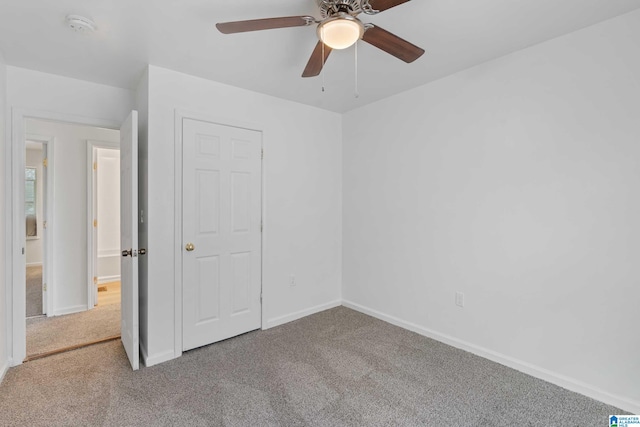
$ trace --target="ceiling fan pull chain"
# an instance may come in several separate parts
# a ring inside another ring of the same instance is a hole
[[[358,82],[358,47],[357,49],[358,43],[356,43],[358,42],[354,43],[355,61],[355,91],[354,96],[355,98],[359,98]]]
[[[322,66],[321,70],[322,84],[322,92],[325,92],[325,78],[324,74],[325,56],[325,45],[323,41],[322,46],[322,50],[321,54],[322,58]],[[324,28],[321,28],[321,30],[323,38],[324,38]]]

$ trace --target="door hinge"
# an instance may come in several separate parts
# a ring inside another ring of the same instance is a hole
[[[264,149],[261,149],[261,159],[264,159]]]
[[[260,301],[262,304],[263,298],[263,296],[261,292],[260,297]]]
[[[98,224],[97,219],[94,219],[93,223],[93,227],[97,227]]]
[[[43,167],[48,167],[48,158],[44,158],[46,159],[43,159]]]
[[[47,284],[45,283],[43,283],[43,291],[47,292],[45,291],[47,291]]]
[[[261,234],[263,231],[263,223],[261,220],[260,229]]]
[[[47,227],[47,221],[45,221],[47,220],[43,221],[43,229],[46,229]]]
[[[96,284],[98,283],[98,279],[95,275],[93,278],[93,283]]]
[[[93,169],[94,171],[97,170],[97,162],[93,162]]]

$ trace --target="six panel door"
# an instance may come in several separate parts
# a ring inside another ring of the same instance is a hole
[[[183,231],[182,269],[183,273],[183,350],[188,350],[235,336],[259,328],[261,324],[261,168],[262,137],[261,132],[190,119],[183,119]]]

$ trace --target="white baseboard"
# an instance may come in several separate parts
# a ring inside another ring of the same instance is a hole
[[[72,306],[56,310],[53,314],[53,316],[57,316],[71,314],[80,312],[88,310],[86,305],[75,305],[77,306]]]
[[[104,276],[98,277],[97,282],[98,285],[103,285],[101,284],[119,281],[121,280],[121,275],[113,275],[111,276]]]
[[[0,367],[0,384],[1,384],[10,366],[9,360],[5,360]]]
[[[30,267],[41,266],[44,264],[41,262],[33,262],[31,263],[26,263],[26,267]]]
[[[169,350],[150,357],[148,355],[146,350],[141,345],[140,350],[142,361],[145,367],[149,367],[171,360],[176,358],[174,350]]]
[[[640,402],[634,401],[625,397],[618,396],[598,388],[574,379],[531,364],[499,353],[464,341],[420,326],[343,299],[342,305],[400,327],[474,354],[487,359],[575,392],[635,414],[640,414]]]
[[[340,306],[342,303],[339,299],[331,302],[308,308],[308,309],[303,310],[286,315],[271,319],[267,320],[267,324],[262,329],[264,330],[290,322],[325,310]]]

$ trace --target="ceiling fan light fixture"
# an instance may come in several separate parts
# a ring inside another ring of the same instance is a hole
[[[360,39],[364,33],[364,26],[360,20],[348,14],[341,14],[340,16],[332,17],[321,22],[318,26],[317,31],[319,39],[326,45],[333,49],[344,49],[350,47]]]

